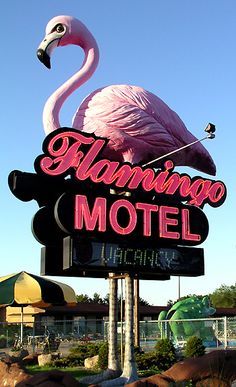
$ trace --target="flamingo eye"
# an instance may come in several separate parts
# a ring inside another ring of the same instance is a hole
[[[57,24],[54,28],[52,32],[55,31],[59,33],[61,33],[65,31],[65,29],[64,25],[60,23],[61,24]]]

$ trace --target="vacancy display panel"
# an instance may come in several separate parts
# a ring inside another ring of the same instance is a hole
[[[202,248],[181,247],[165,248],[150,248],[136,244],[130,245],[119,243],[94,242],[86,241],[77,238],[65,237],[63,243],[63,269],[73,272],[79,272],[83,270],[88,272],[96,269],[97,273],[115,272],[120,273],[126,272],[136,274],[141,279],[155,279],[156,276],[165,275],[199,276],[204,274],[204,253]]]

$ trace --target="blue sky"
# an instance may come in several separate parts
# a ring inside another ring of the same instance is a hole
[[[10,192],[7,179],[10,172],[15,169],[32,172],[34,160],[41,150],[44,133],[42,123],[42,110],[47,98],[56,88],[79,68],[84,56],[82,50],[75,46],[57,49],[53,54],[51,71],[47,70],[36,58],[36,50],[43,37],[47,22],[54,16],[62,14],[72,15],[84,22],[94,35],[100,48],[100,64],[93,77],[67,100],[61,112],[61,126],[70,126],[73,114],[85,96],[95,89],[106,85],[123,83],[140,85],[163,99],[182,119],[190,131],[198,138],[203,137],[206,124],[211,121],[217,126],[216,139],[203,142],[217,165],[217,178],[227,185],[228,195],[224,205],[215,209],[205,205],[204,211],[208,218],[210,227],[208,239],[203,244],[205,255],[205,275],[197,278],[181,278],[181,295],[210,293],[222,284],[233,285],[235,281],[236,240],[235,236],[236,192],[235,174],[236,156],[235,148],[236,136],[235,100],[236,80],[236,2],[232,0],[200,0],[196,1],[172,0],[121,0],[117,1],[103,0],[71,0],[29,1],[10,0],[1,4],[2,19],[1,26],[1,77],[2,109],[1,113],[0,192],[1,207],[0,228],[1,242],[0,247],[1,265],[0,276],[23,270],[40,275],[40,245],[31,234],[31,220],[38,208],[35,202],[24,203],[16,199]],[[169,281],[140,281],[140,296],[153,304],[165,304],[168,300],[177,298],[178,281],[176,276]],[[86,293],[91,296],[96,292],[104,297],[108,292],[108,284],[105,279],[57,278],[56,279],[71,285],[77,294]],[[185,168],[186,172],[194,175],[196,171]]]

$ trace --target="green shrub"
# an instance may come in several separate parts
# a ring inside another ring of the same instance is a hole
[[[169,368],[177,361],[176,350],[172,341],[166,338],[159,340],[155,346],[155,349],[156,365],[159,369],[163,371],[168,369]]]
[[[79,354],[85,358],[91,357],[97,355],[100,347],[103,344],[94,343],[91,343],[87,344],[80,344],[70,349],[70,355],[77,355]]]
[[[84,366],[84,360],[87,358],[92,357],[99,354],[98,367],[102,369],[106,369],[108,365],[108,342],[103,343],[95,344],[81,344],[71,348],[69,355],[63,358],[54,360],[51,365],[55,367],[59,367],[66,368],[64,367]]]
[[[70,350],[69,355],[63,358],[54,360],[51,365],[59,368],[60,367],[64,368],[65,367],[84,366],[84,360],[87,358],[97,355],[102,344],[93,344],[89,343],[91,344],[80,344],[75,347],[72,347]]]
[[[157,364],[156,363],[156,356],[155,352],[149,352],[145,353],[139,352],[141,353],[136,352],[135,354],[135,358],[138,370],[149,370],[155,368],[156,368]]]
[[[196,336],[192,336],[188,338],[188,339],[184,349],[184,353],[185,357],[189,358],[190,357],[197,357],[201,356],[205,354],[205,347],[203,344],[202,339]]]
[[[135,350],[135,358],[139,372],[142,371],[148,371],[151,375],[166,370],[172,366],[176,361],[176,353],[175,348],[173,344],[170,340],[166,339],[162,339],[157,343],[153,352],[145,353],[141,351]],[[145,375],[148,376],[146,372]]]
[[[84,364],[81,364],[81,359],[71,358],[68,356],[65,357],[53,360],[50,365],[53,367],[60,368],[65,368],[70,367],[81,366]]]
[[[5,348],[7,344],[7,340],[6,336],[2,334],[1,336],[0,334],[0,348]]]
[[[106,369],[108,366],[108,342],[104,342],[100,347],[98,351],[99,358],[98,361],[98,367],[102,369]]]

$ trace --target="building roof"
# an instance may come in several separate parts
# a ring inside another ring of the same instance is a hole
[[[80,302],[75,306],[71,306],[71,307],[66,305],[64,306],[52,306],[45,308],[45,313],[48,314],[64,313],[69,314],[73,314],[80,313],[78,314],[87,313],[93,313],[93,314],[97,313],[108,314],[109,310],[109,306],[105,304],[89,303],[84,303]]]
[[[216,308],[216,312],[215,313],[212,317],[225,317],[223,316],[231,317],[235,317],[236,315],[236,308]]]
[[[77,315],[90,314],[100,314],[108,316],[109,312],[109,307],[107,304],[87,303],[83,303],[79,302],[76,306],[71,307],[67,306],[52,306],[45,308],[44,314],[48,315],[61,314],[63,313],[73,315],[73,314]],[[160,312],[164,310],[168,310],[170,306],[139,305],[140,317],[145,316],[151,316],[157,318]],[[236,308],[216,308],[216,313],[211,317],[221,317],[225,316],[230,317],[236,316]]]
[[[88,303],[84,303],[80,302],[75,306],[70,307],[68,306],[52,306],[45,308],[45,314],[55,314],[59,313],[74,314],[78,314],[76,313],[83,314],[94,314],[99,313],[108,315],[109,313],[109,306],[106,304]],[[168,306],[162,306],[144,305],[140,305],[139,310],[140,310],[140,314],[145,315],[157,315],[163,310],[168,310]]]

